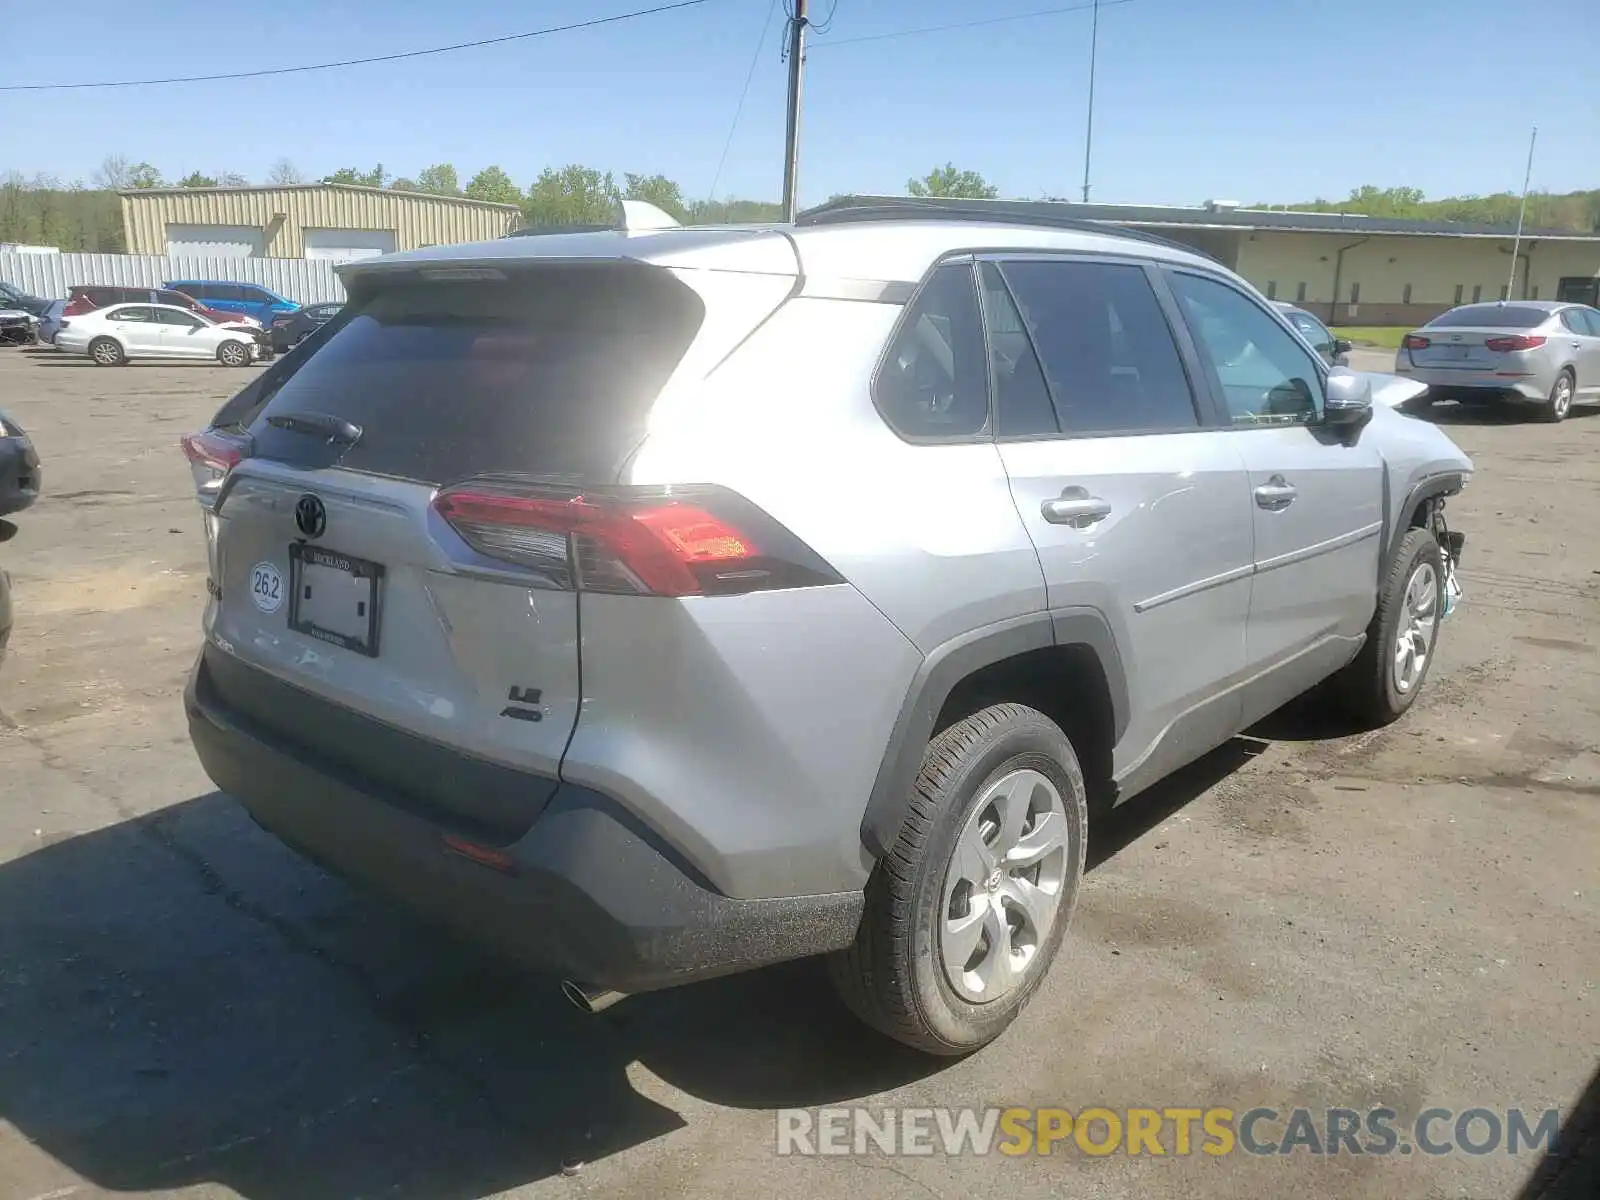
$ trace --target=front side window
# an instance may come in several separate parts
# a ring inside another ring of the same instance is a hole
[[[1316,360],[1269,315],[1240,291],[1217,280],[1175,271],[1169,275],[1187,321],[1223,395],[1229,415],[1236,426],[1310,423],[1320,419],[1323,407],[1323,388]]]
[[[883,418],[902,436],[919,439],[975,436],[988,427],[988,373],[982,326],[972,268],[967,264],[950,263],[937,268],[911,305],[874,384],[874,399]]]
[[[1144,268],[1136,265],[1079,260],[1002,262],[1000,270],[1036,349],[1062,431],[1068,434],[1171,431],[1197,428],[1200,420],[1177,346]]]
[[[189,313],[168,307],[154,310],[158,322],[167,325],[189,329],[200,327],[205,323]]]

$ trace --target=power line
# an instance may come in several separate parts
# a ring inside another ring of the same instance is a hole
[[[715,171],[708,198],[713,200],[742,115],[743,110],[772,20],[778,8],[779,0],[771,0],[738,100],[730,128]]]
[[[454,52],[596,27],[701,5],[708,0],[678,0],[644,9],[518,33],[425,49],[347,60],[259,70],[152,79],[67,83],[0,85],[3,92],[135,87],[254,78],[302,73],[389,62]]]
[[[816,42],[811,48],[833,48],[842,46],[971,28],[1090,10],[1096,6],[1092,3],[1081,3],[1068,6],[974,20],[843,39],[827,39]],[[1134,2],[1134,0],[1101,0],[1100,9]]]

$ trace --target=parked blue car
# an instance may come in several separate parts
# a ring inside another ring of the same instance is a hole
[[[280,296],[261,285],[245,282],[219,281],[190,281],[177,280],[164,283],[164,287],[184,293],[211,309],[253,318],[269,329],[274,315],[295,313],[301,306]]]

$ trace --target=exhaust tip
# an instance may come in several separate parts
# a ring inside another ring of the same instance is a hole
[[[561,984],[561,989],[565,997],[578,1008],[587,1013],[596,1014],[605,1010],[626,997],[625,993],[581,985],[569,980],[564,980]]]

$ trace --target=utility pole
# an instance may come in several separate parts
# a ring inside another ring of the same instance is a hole
[[[789,69],[783,197],[784,219],[790,223],[795,221],[797,213],[797,186],[805,40],[805,32],[808,22],[808,0],[792,0],[793,9],[788,32],[788,65]]]
[[[1537,133],[1537,127],[1534,125],[1531,136],[1516,234],[1511,260],[1511,269],[1506,292],[1507,301],[1515,299],[1514,290],[1518,258],[1525,214]],[[1528,283],[1525,276],[1525,288]]]
[[[1082,202],[1088,204],[1090,189],[1090,164],[1091,160],[1096,58],[1099,0],[1094,0],[1092,17],[1091,38],[1091,53],[1088,88],[1088,103],[1085,142],[1084,176],[1082,188]]]

